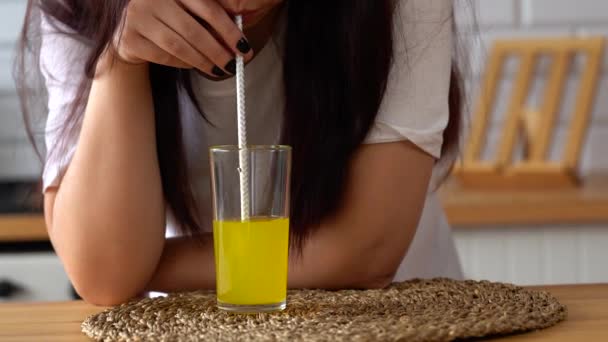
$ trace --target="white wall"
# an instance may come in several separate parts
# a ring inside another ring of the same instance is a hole
[[[475,279],[486,279],[526,284],[594,282],[608,282],[608,222],[593,226],[585,225],[500,227],[455,227],[456,242],[466,275]],[[521,37],[578,36],[597,35],[608,36],[608,1],[602,0],[474,0],[474,8],[477,13],[481,44],[473,45],[473,81],[478,85],[485,55],[493,40],[500,38]],[[608,172],[608,155],[605,151],[608,141],[608,54],[606,54],[599,92],[587,143],[583,149],[582,174]],[[566,103],[571,105],[577,78],[574,71],[566,95]],[[497,112],[490,141],[495,141],[503,117]],[[499,96],[499,108],[503,108],[509,93],[503,89]],[[561,120],[561,131],[565,129],[566,122]],[[535,94],[532,98],[532,103],[539,100]],[[511,73],[506,83],[510,84]],[[456,1],[462,5],[463,0]]]
[[[27,0],[0,0],[0,180],[34,179],[40,175],[40,164],[26,136],[15,88],[12,77],[12,67],[14,56],[14,47],[21,28],[21,22],[24,16]]]
[[[460,22],[468,22],[470,18],[467,2],[472,3],[476,13],[479,32],[473,32],[472,53],[472,71],[468,76],[473,78],[472,83],[478,86],[485,59],[493,41],[502,38],[524,38],[601,36],[608,37],[608,2],[604,0],[473,0],[456,0],[461,13],[465,12],[465,19]],[[604,66],[598,89],[598,93],[587,142],[584,148],[581,166],[583,174],[602,172],[608,172],[608,153],[604,153],[603,149],[608,140],[608,52],[604,57]],[[505,107],[511,93],[507,89],[511,90],[514,66],[507,68],[503,91],[498,98],[497,108],[490,134],[490,148],[494,148],[500,131]],[[568,123],[566,119],[573,109],[575,93],[579,86],[580,64],[574,62],[570,79],[566,87],[564,110],[561,114],[560,128],[557,140],[561,142]],[[537,79],[528,103],[532,105],[539,103],[543,77]],[[541,76],[545,70],[542,63],[537,70]],[[558,150],[554,149],[552,157],[556,158]],[[468,39],[471,31],[464,30]],[[472,96],[473,106],[477,97]]]

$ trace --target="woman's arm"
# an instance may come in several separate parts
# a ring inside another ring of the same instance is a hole
[[[75,154],[59,187],[48,189],[45,195],[45,212],[50,238],[69,276],[80,295],[88,301],[97,304],[112,304],[126,300],[143,288],[153,274],[163,249],[165,222],[163,197],[156,151],[155,122],[147,64],[129,65],[116,61],[112,68],[102,73],[93,81]]]
[[[423,207],[435,159],[408,142],[363,145],[354,158],[350,167],[351,171],[343,206],[335,215],[325,220],[304,246],[301,258],[291,257],[289,267],[289,287],[294,288],[373,288],[386,286],[392,279],[414,236]],[[203,236],[203,243],[184,238],[168,240],[157,271],[148,287],[149,290],[169,291],[211,288],[215,287],[215,280],[212,235]]]
[[[381,144],[363,145],[353,159],[343,206],[334,216],[324,221],[321,227],[305,245],[302,259],[291,261],[290,286],[308,288],[342,288],[346,287],[365,288],[384,287],[390,283],[415,234],[424,204],[435,159],[407,141]]]
[[[50,238],[69,276],[80,295],[89,302],[108,305],[122,302],[142,291],[154,273],[163,251],[165,224],[165,208],[156,149],[155,120],[148,66],[149,62],[182,68],[196,68],[211,76],[225,76],[227,72],[234,72],[231,62],[237,52],[249,61],[253,56],[253,52],[243,35],[221,4],[215,0],[130,0],[124,12],[114,14],[123,16],[119,39],[115,39],[116,46],[103,56],[90,92],[76,151],[64,176],[59,185],[45,190],[45,212]],[[42,71],[56,71],[62,80],[74,75],[77,80],[83,68],[57,68],[76,52],[73,43],[55,37],[71,37],[55,30],[51,24],[51,30],[43,39],[47,52]],[[68,82],[56,82],[50,72],[46,81],[55,84],[48,96],[58,102],[66,101],[68,97],[63,88]],[[212,27],[212,32],[198,22],[197,18],[203,20]],[[111,58],[114,63],[109,67]]]

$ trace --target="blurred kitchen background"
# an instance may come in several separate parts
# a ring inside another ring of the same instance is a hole
[[[584,136],[580,162],[576,170],[582,181],[580,185],[572,187],[540,189],[496,190],[490,186],[472,187],[460,186],[454,176],[441,192],[449,220],[453,227],[462,264],[467,278],[511,282],[523,285],[608,282],[608,128],[608,53],[602,59],[589,125]],[[26,0],[0,0],[0,300],[59,300],[71,298],[72,292],[68,281],[46,238],[42,218],[33,204],[38,196],[37,183],[41,167],[24,130],[16,92],[11,75],[14,50],[26,4]],[[463,0],[457,0],[459,23],[471,62],[471,70],[466,75],[467,85],[472,89],[471,108],[473,112],[484,89],[483,78],[486,64],[494,42],[501,39],[534,39],[608,37],[608,2],[603,0],[476,0],[471,2],[478,23],[472,26],[470,9]],[[488,124],[487,152],[496,146],[505,123],[504,112],[516,79],[517,65],[512,63],[505,69],[498,89],[497,114]],[[572,68],[566,73],[563,112],[570,113],[573,109],[584,58],[577,57]],[[531,93],[526,101],[532,105],[542,103],[543,85],[551,72],[539,67],[533,71]],[[563,114],[556,124],[557,138],[550,148],[552,156],[557,155],[560,141],[564,141],[570,122]]]

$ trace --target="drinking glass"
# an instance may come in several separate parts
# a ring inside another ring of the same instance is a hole
[[[289,230],[289,213],[291,158],[291,148],[287,146],[272,145],[240,147],[230,145],[210,147],[210,160],[214,221],[213,226],[216,275],[217,304],[219,309],[239,313],[257,313],[283,310],[286,306]]]

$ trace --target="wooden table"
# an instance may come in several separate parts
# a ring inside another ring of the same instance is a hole
[[[90,315],[103,310],[103,308],[94,307],[79,301],[74,302],[37,304],[0,304],[0,341],[7,342],[48,341],[85,341],[89,340],[80,332],[80,322]],[[608,341],[608,284],[598,285],[556,286],[541,288],[549,291],[559,298],[561,302],[568,306],[568,319],[554,327],[541,331],[501,338],[493,339],[497,341]]]

